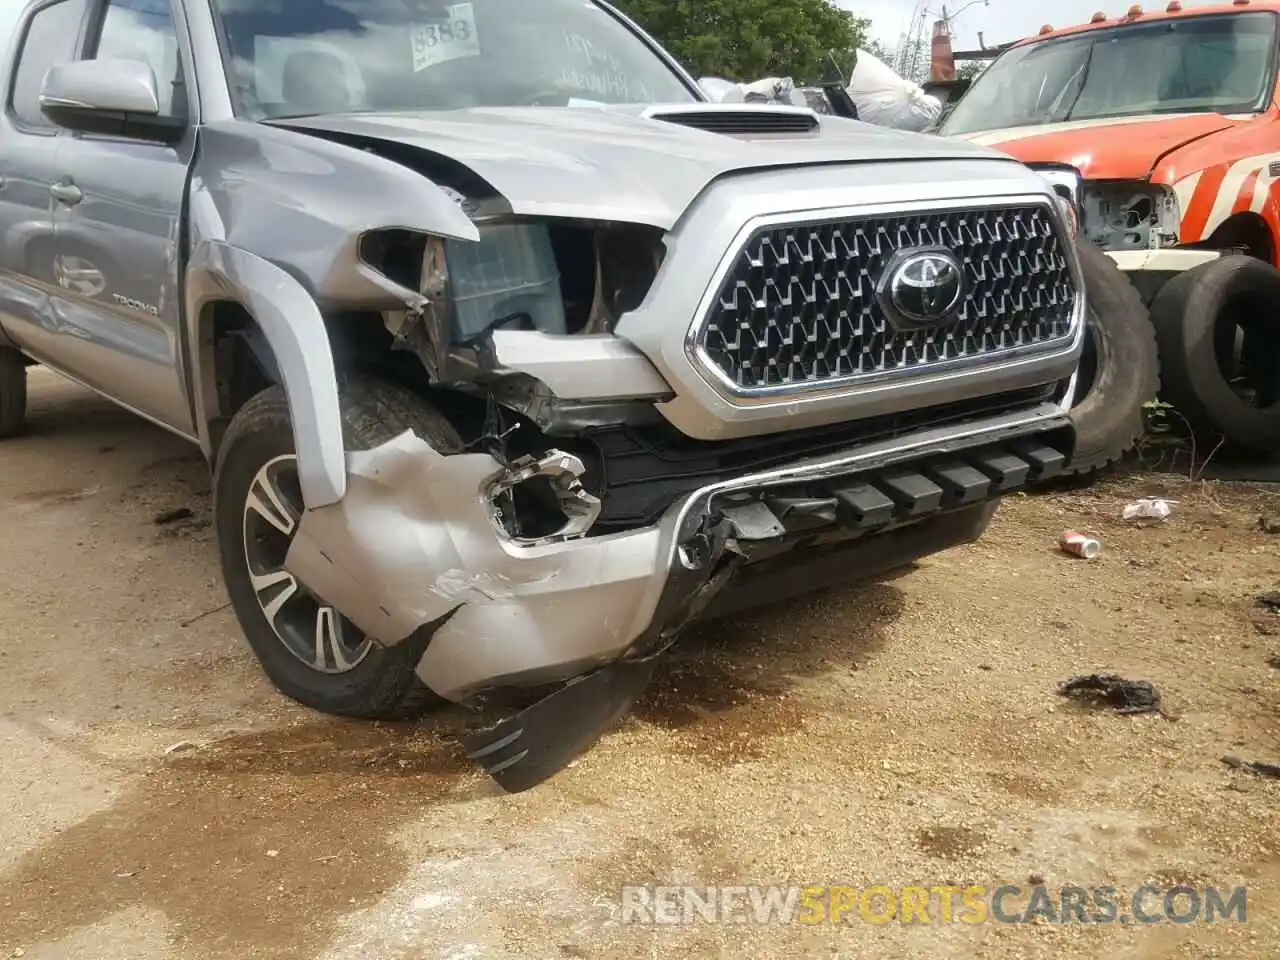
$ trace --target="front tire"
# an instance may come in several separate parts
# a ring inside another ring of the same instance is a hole
[[[1117,462],[1138,445],[1145,431],[1145,405],[1157,397],[1160,384],[1160,364],[1155,332],[1147,310],[1131,281],[1106,254],[1085,240],[1078,247],[1088,303],[1086,345],[1077,390],[1069,416],[1077,432],[1076,451],[1066,473],[1081,476],[1097,472]]]
[[[311,595],[282,565],[303,510],[288,404],[280,387],[271,387],[251,399],[234,417],[219,448],[214,478],[215,521],[222,571],[231,604],[247,640],[269,679],[280,692],[311,708],[330,714],[379,720],[402,719],[417,715],[438,700],[414,673],[424,645],[411,639],[387,648],[367,639],[342,614]],[[444,417],[407,389],[385,381],[358,380],[342,388],[340,398],[346,449],[368,451],[411,429],[441,453],[456,453],[463,447],[458,434]]]

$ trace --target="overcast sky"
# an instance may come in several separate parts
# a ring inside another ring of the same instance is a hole
[[[1085,21],[1099,9],[1111,17],[1122,16],[1134,0],[995,0],[988,0],[985,7],[981,1],[968,6],[971,0],[946,0],[949,11],[961,11],[953,22],[954,46],[958,49],[978,48],[978,31],[982,31],[989,46],[1017,39],[1036,32],[1046,22],[1056,26],[1064,26]],[[872,21],[872,35],[892,49],[908,25],[917,0],[835,0],[839,4]],[[927,36],[931,31],[931,25],[941,12],[942,0],[929,0],[930,15]],[[1183,6],[1188,8],[1222,2],[1222,0],[1183,0]],[[1142,3],[1147,10],[1160,10],[1167,5],[1167,0]]]

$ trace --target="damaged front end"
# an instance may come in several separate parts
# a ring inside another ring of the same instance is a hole
[[[601,502],[582,485],[586,466],[562,450],[504,465],[489,454],[442,455],[410,432],[372,451],[349,454],[349,490],[342,502],[305,513],[286,561],[289,570],[378,641],[389,645],[429,634],[417,672],[425,684],[454,702],[494,688],[557,686],[547,697],[463,741],[467,751],[506,791],[522,791],[548,779],[593,745],[645,690],[657,660],[689,623],[900,567],[924,555],[978,538],[989,521],[999,496],[1059,472],[1071,453],[1071,431],[1059,404],[1046,404],[869,441],[850,452],[811,456],[781,467],[716,480],[674,497],[652,524],[613,533],[600,531]],[[565,524],[534,539],[511,529],[512,493],[529,484],[541,485],[560,505]]]
[[[458,451],[443,451],[410,431],[371,450],[346,452],[346,491],[340,500],[304,511],[285,561],[287,571],[381,645],[422,644],[417,676],[439,696],[457,703],[510,687],[549,693],[488,729],[464,737],[466,753],[509,792],[528,789],[556,774],[594,744],[643,693],[661,656],[691,623],[887,571],[981,536],[1001,496],[1061,471],[1074,450],[1061,374],[1078,356],[1078,332],[1042,372],[1036,357],[969,373],[966,388],[924,378],[915,387],[823,394],[804,404],[728,404],[700,398],[715,385],[673,365],[688,362],[686,336],[716,262],[739,239],[700,237],[696,230],[738,230],[713,207],[691,221],[693,233],[668,242],[653,227],[516,219],[495,200],[456,197],[481,235],[478,244],[389,230],[373,231],[361,244],[361,261],[404,305],[381,313],[395,351],[418,359],[435,392],[465,398],[480,415]],[[680,250],[676,271],[663,259]]]

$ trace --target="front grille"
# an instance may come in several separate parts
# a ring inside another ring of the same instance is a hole
[[[740,247],[697,334],[697,344],[710,362],[741,391],[830,383],[898,371],[927,371],[934,365],[967,359],[996,358],[1012,350],[1054,346],[1071,335],[1076,288],[1062,243],[1046,204],[865,216],[800,224],[761,227]],[[877,300],[876,287],[887,259],[902,248],[948,247],[964,264],[966,291],[952,319],[945,326],[899,331],[892,326]]]

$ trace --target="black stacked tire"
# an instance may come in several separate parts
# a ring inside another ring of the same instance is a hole
[[[19,432],[25,421],[27,402],[27,374],[25,358],[16,350],[6,347],[0,347],[0,438],[10,437]]]
[[[1166,283],[1152,303],[1151,312],[1159,343],[1164,374],[1162,397],[1185,420],[1198,437],[1213,445],[1220,441],[1233,452],[1263,456],[1280,453],[1280,272],[1270,265],[1247,255],[1229,255],[1186,271]],[[1252,402],[1231,386],[1238,365],[1234,353],[1242,342],[1244,352],[1242,357],[1255,392]]]
[[[354,669],[341,673],[323,673],[310,667],[288,650],[267,619],[255,593],[245,559],[243,514],[250,489],[259,470],[273,459],[295,453],[288,404],[280,387],[272,387],[255,396],[234,417],[219,448],[214,477],[215,525],[224,580],[232,606],[248,642],[272,683],[284,694],[309,707],[326,713],[376,720],[406,719],[417,715],[440,701],[414,674],[426,642],[411,639],[390,647],[374,645]],[[459,452],[463,443],[448,421],[413,392],[384,380],[356,380],[342,387],[340,398],[345,443],[348,450],[371,450],[410,429],[442,453]]]
[[[1156,398],[1160,388],[1161,370],[1155,334],[1146,307],[1132,283],[1106,254],[1086,241],[1078,246],[1088,302],[1087,337],[1074,405],[1070,413],[1077,434],[1075,454],[1067,472],[1077,476],[1093,473],[1120,460],[1140,442],[1145,430],[1145,405]]]

